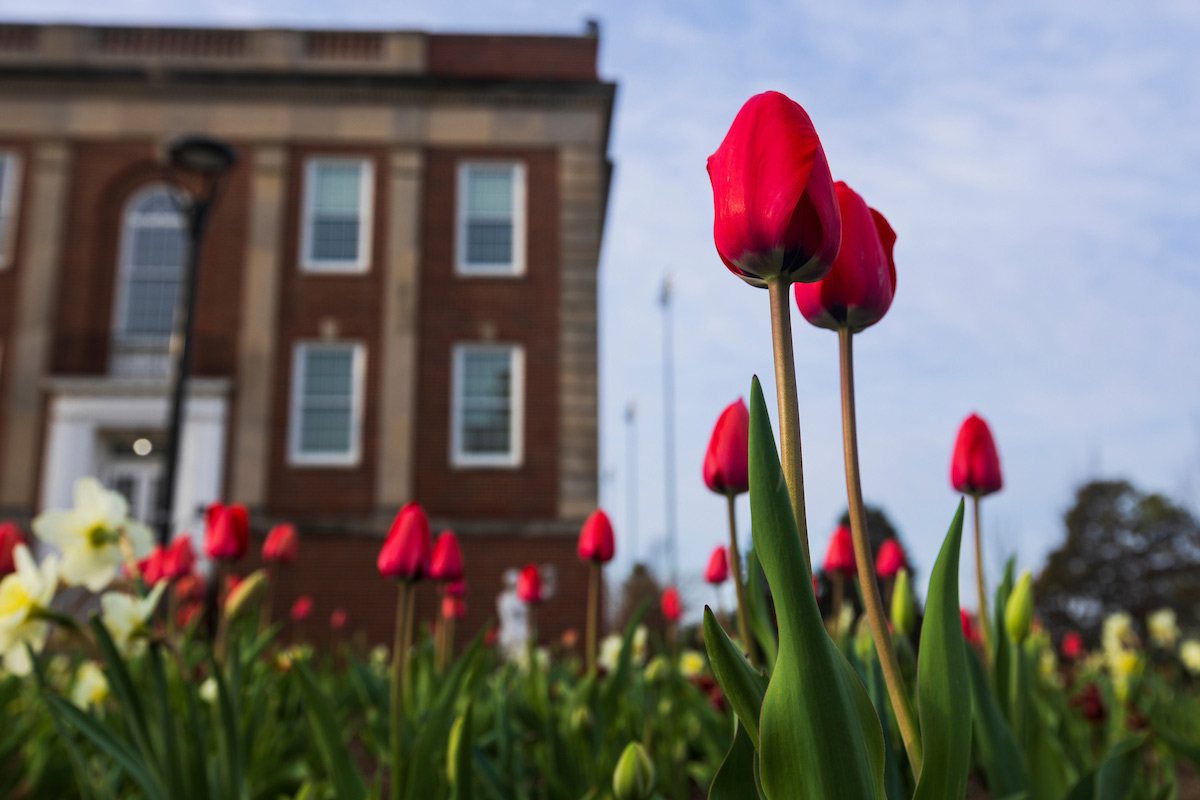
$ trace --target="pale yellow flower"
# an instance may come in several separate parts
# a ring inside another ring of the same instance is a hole
[[[101,706],[109,695],[109,685],[100,667],[94,662],[89,661],[82,664],[76,673],[74,685],[71,692],[71,699],[74,704],[84,709]]]
[[[141,598],[122,592],[107,592],[100,599],[102,611],[101,618],[119,650],[125,655],[137,655],[145,645],[143,640],[148,632],[147,622],[153,613],[167,585],[167,581],[159,581],[145,598]]]
[[[1189,672],[1194,675],[1200,675],[1200,640],[1192,639],[1183,642],[1180,647],[1179,653],[1182,663]]]
[[[703,655],[696,651],[692,650],[686,650],[681,654],[679,664],[682,675],[686,678],[692,678],[702,673],[705,668],[705,660]]]
[[[640,665],[645,663],[647,657],[648,633],[648,629],[643,625],[639,625],[635,631],[632,641],[632,660],[634,664]]]
[[[1147,617],[1147,628],[1151,642],[1158,647],[1169,650],[1175,647],[1179,634],[1176,612],[1168,607],[1152,612]]]
[[[49,624],[36,613],[49,608],[54,596],[58,581],[58,558],[52,555],[43,560],[41,565],[35,563],[29,549],[23,544],[13,549],[15,571],[0,580],[0,661],[7,670],[17,675],[27,675],[32,667],[27,648],[40,653],[49,634]]]
[[[51,510],[39,515],[33,522],[33,530],[41,539],[58,548],[62,554],[61,578],[69,585],[80,585],[98,593],[114,579],[124,559],[121,548],[121,537],[127,538],[135,559],[144,558],[152,550],[152,536],[146,527],[128,518],[128,505],[123,495],[105,489],[96,478],[86,477],[76,481],[74,488],[74,508],[67,510]]]
[[[1103,624],[1102,633],[1102,648],[1111,656],[1122,650],[1136,648],[1138,644],[1137,635],[1133,628],[1132,617],[1126,612],[1117,612],[1106,618]]]
[[[610,634],[601,641],[599,653],[597,659],[598,662],[606,671],[611,672],[615,670],[618,664],[622,643],[622,637],[615,634]]]
[[[200,686],[198,690],[198,696],[206,702],[213,705],[217,704],[219,697],[219,688],[217,682],[214,677],[208,677]]]
[[[669,671],[669,664],[666,658],[662,655],[658,655],[651,659],[646,668],[645,673],[646,680],[651,683],[656,683],[666,678]]]
[[[1143,661],[1140,653],[1126,649],[1110,659],[1109,665],[1112,678],[1114,691],[1118,699],[1124,702],[1129,696],[1130,683],[1141,675],[1143,667]]]

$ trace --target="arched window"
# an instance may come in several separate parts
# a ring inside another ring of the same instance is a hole
[[[164,185],[153,185],[139,191],[128,201],[123,215],[113,333],[111,370],[114,374],[144,376],[165,375],[168,367],[167,352],[178,294],[182,278],[187,245],[185,219],[178,209],[172,189]]]

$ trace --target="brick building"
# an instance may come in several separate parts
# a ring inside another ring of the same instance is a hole
[[[317,31],[0,25],[0,516],[27,520],[43,508],[68,506],[74,480],[91,473],[128,496],[135,515],[150,517],[165,442],[167,342],[187,244],[162,157],[168,142],[187,132],[221,137],[235,146],[241,158],[225,184],[203,248],[197,296],[193,379],[186,411],[174,525],[197,532],[200,509],[217,498],[248,505],[258,537],[274,522],[293,521],[301,532],[301,558],[279,583],[278,605],[305,591],[317,598],[312,634],[337,606],[376,640],[389,636],[395,589],[375,573],[374,559],[391,518],[404,501],[420,500],[436,525],[460,532],[467,562],[469,630],[493,615],[504,570],[533,560],[557,566],[558,597],[541,614],[548,633],[583,619],[587,572],[573,559],[574,535],[597,501],[597,267],[609,187],[608,143],[615,87],[597,76],[597,30],[577,36],[472,36],[383,31]]]

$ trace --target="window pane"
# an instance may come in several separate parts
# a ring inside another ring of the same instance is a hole
[[[351,429],[353,422],[353,350],[349,348],[341,349],[321,349],[306,349],[304,357],[304,382],[301,399],[299,448],[301,452],[311,454],[345,454],[351,451]]]
[[[318,212],[332,212],[357,216],[359,209],[361,166],[357,163],[318,163],[315,168],[315,184],[313,208]]]
[[[315,261],[356,261],[358,256],[359,223],[357,217],[349,218],[341,217],[325,218],[318,212],[311,224],[311,255]]]
[[[165,214],[174,215],[178,213],[178,208],[168,191],[164,189],[150,194],[141,199],[132,212],[138,214]]]
[[[512,219],[512,207],[513,168],[509,166],[471,166],[468,173],[467,200],[467,216],[472,219],[480,217],[506,219]]]
[[[145,280],[131,279],[129,283],[124,324],[124,333],[139,336],[168,337],[172,329],[173,319],[179,287],[179,280]]]
[[[308,409],[303,416],[300,440],[300,450],[305,453],[316,454],[332,454],[347,453],[350,449],[350,436],[351,414],[350,409]]]
[[[513,354],[511,350],[479,350],[465,352],[462,357],[461,433],[460,437],[462,452],[473,455],[506,455],[512,451],[512,365]]]
[[[183,231],[178,227],[148,226],[135,218],[133,229],[131,233],[130,254],[131,266],[135,268],[148,267],[159,267],[178,272],[183,264],[184,240]]]
[[[468,221],[467,225],[466,250],[467,264],[507,264],[512,262],[512,251],[513,227],[511,221],[495,222]]]

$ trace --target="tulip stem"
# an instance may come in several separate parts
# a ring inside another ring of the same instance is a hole
[[[742,576],[741,559],[738,541],[735,504],[736,496],[734,492],[727,492],[729,525],[730,529],[729,562],[731,572],[734,582],[737,604],[736,614],[737,618],[738,634],[749,660],[752,665],[756,663],[755,650],[749,625],[747,619],[747,607],[745,599],[745,592]]]
[[[595,670],[596,662],[600,607],[600,589],[602,577],[602,566],[599,561],[590,560],[590,578],[587,613],[586,650],[586,667],[589,674]]]
[[[974,537],[977,585],[979,599],[978,610],[979,629],[986,659],[990,661],[991,649],[990,651],[991,633],[990,620],[988,611],[986,581],[983,560],[980,507],[980,498],[979,494],[972,494],[972,500],[974,523]]]
[[[810,574],[812,569],[808,538],[803,486],[803,473],[799,423],[798,400],[792,337],[790,295],[791,282],[780,275],[766,280],[770,300],[774,361],[780,431],[780,444],[782,467],[791,500],[804,558]]]
[[[923,747],[911,702],[896,655],[874,567],[874,558],[868,535],[862,493],[857,440],[852,347],[853,335],[847,327],[838,330],[840,358],[844,451],[850,524],[860,586],[870,628],[896,718],[914,775],[919,778],[922,769]]]
[[[393,800],[402,800],[402,784],[400,767],[403,754],[402,731],[404,712],[404,685],[406,677],[407,655],[411,632],[410,626],[413,584],[408,581],[402,581],[399,586],[395,625],[395,637],[392,658],[391,707],[391,743],[392,747],[391,796]]]

